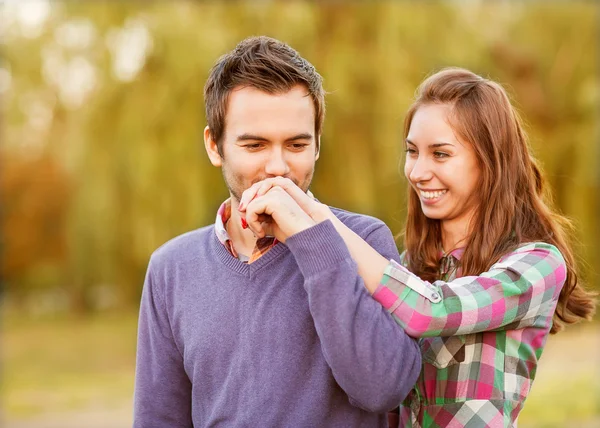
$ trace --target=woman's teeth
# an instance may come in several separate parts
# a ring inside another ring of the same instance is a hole
[[[419,192],[421,196],[425,199],[433,199],[437,198],[441,196],[447,192],[447,190],[435,191],[424,191],[420,190]]]

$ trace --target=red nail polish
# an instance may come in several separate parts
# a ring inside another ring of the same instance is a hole
[[[243,229],[247,229],[248,227],[247,221],[243,218],[241,218],[241,222],[242,226]]]

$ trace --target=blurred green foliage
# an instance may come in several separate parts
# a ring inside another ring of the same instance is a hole
[[[431,72],[445,66],[463,66],[505,84],[524,118],[536,156],[540,159],[559,209],[576,221],[586,283],[597,288],[600,259],[598,220],[600,216],[599,129],[600,106],[598,5],[593,2],[351,2],[180,2],[51,2],[8,2],[2,11],[0,89],[4,105],[1,178],[3,255],[2,273],[10,306],[42,312],[59,310],[85,312],[111,307],[136,307],[148,258],[155,248],[176,235],[212,222],[218,206],[227,195],[219,171],[209,164],[202,145],[202,130],[205,125],[202,89],[209,70],[216,59],[248,35],[266,34],[287,42],[313,63],[325,79],[328,106],[321,154],[312,190],[323,202],[382,218],[396,234],[402,231],[406,185],[397,165],[402,161],[401,129],[403,116],[420,81]]]

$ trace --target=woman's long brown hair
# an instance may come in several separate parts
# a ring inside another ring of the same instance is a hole
[[[584,289],[578,281],[575,257],[568,237],[572,230],[571,223],[551,208],[549,195],[545,189],[543,176],[529,150],[527,138],[520,119],[505,91],[499,84],[481,77],[465,69],[449,68],[434,74],[425,80],[418,89],[415,101],[408,111],[404,124],[404,138],[408,135],[412,119],[419,107],[428,104],[449,104],[453,109],[448,121],[461,139],[471,144],[475,151],[481,170],[481,182],[479,188],[479,205],[471,224],[471,232],[465,243],[465,250],[460,262],[462,275],[477,275],[486,271],[504,255],[526,242],[542,241],[556,246],[565,259],[567,273],[554,316],[551,334],[560,331],[564,326],[593,316],[595,308],[594,294]],[[417,193],[409,186],[408,214],[405,235],[405,247],[408,252],[408,268],[425,280],[432,281],[439,279],[441,231],[439,220],[429,219],[423,213]]]

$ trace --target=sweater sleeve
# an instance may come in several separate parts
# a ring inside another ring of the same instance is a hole
[[[338,384],[348,395],[353,405],[374,412],[384,412],[396,407],[406,396],[416,381],[421,369],[421,358],[418,346],[394,321],[384,308],[369,295],[347,248],[342,238],[329,219],[289,238],[286,243],[292,252],[305,279],[304,285],[308,295],[310,310],[325,358]],[[398,253],[390,230],[379,221],[366,238],[367,242],[387,258],[398,259]]]
[[[427,337],[460,335],[500,329],[519,329],[527,327],[549,327],[560,292],[566,278],[566,268],[564,259],[556,247],[545,243],[531,243],[520,247],[502,258],[487,271],[477,276],[465,276],[449,282],[437,281],[430,283],[421,279],[393,260],[389,264],[378,288],[373,296],[392,314],[397,322],[413,337]]]
[[[191,383],[184,370],[182,354],[177,347],[174,340],[160,284],[154,275],[151,261],[147,272],[142,294],[138,328],[138,334],[134,396],[134,428],[151,427],[161,428],[172,427],[192,427],[191,410]]]

